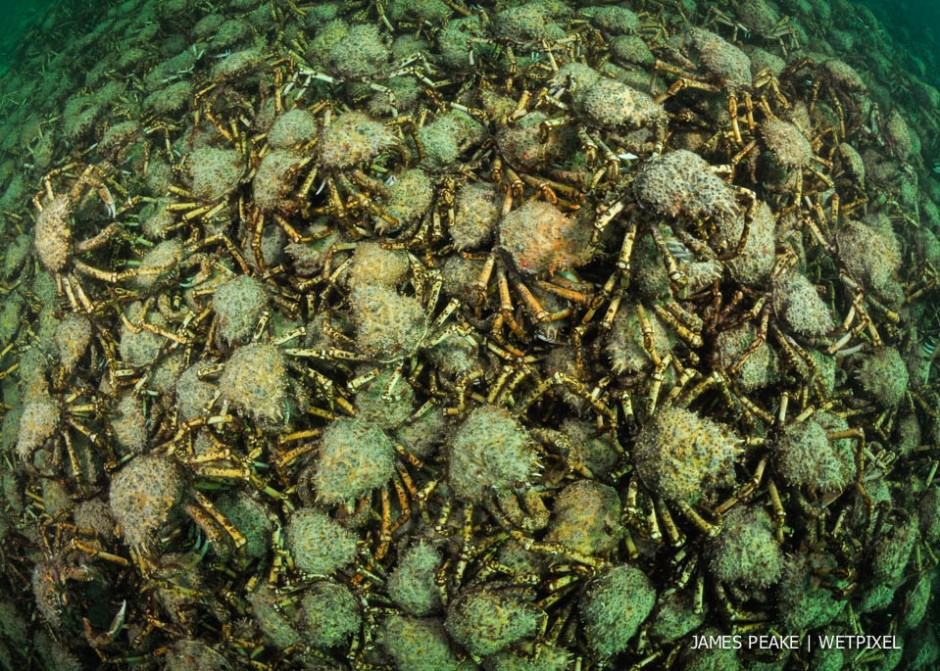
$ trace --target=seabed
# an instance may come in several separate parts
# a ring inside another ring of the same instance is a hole
[[[940,533],[940,386],[934,364],[940,341],[939,91],[930,80],[930,56],[906,51],[869,10],[844,1],[644,2],[402,0],[341,2],[132,0],[52,7],[24,37],[2,82],[0,101],[0,375],[3,398],[0,438],[0,667],[7,669],[530,671],[937,669],[940,662],[935,591]]]

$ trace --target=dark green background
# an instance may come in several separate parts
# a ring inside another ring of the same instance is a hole
[[[12,2],[8,0],[0,3],[0,41],[5,47],[27,28],[37,25],[49,8],[56,5],[66,5],[75,4],[72,2],[57,2],[53,0],[37,0],[33,2]],[[81,3],[85,4],[95,4],[93,3]]]
[[[934,53],[938,44],[937,38],[940,31],[940,2],[936,0],[854,0],[871,8],[892,32],[898,35],[908,48],[920,45],[933,47]],[[107,3],[80,2],[76,0],[39,0],[28,2],[7,0],[0,2],[0,44],[4,53],[10,53],[9,44],[39,21],[48,7],[68,5],[88,8],[95,4],[102,5],[102,13]]]
[[[935,86],[940,87],[940,0],[851,0],[856,3],[866,5],[879,17],[895,41],[900,62],[915,71],[919,71]],[[85,21],[94,21],[96,15],[103,15],[110,4],[121,0],[86,2],[78,0],[38,0],[31,2],[0,0],[0,73],[16,65],[17,43],[41,22],[52,7],[59,12],[73,13]],[[843,17],[833,16],[837,23],[844,21]],[[915,62],[915,58],[921,61],[926,67],[921,66]]]
[[[925,77],[940,89],[940,31],[940,0],[857,0],[859,4],[869,7],[882,22],[885,28],[892,34],[903,61],[905,54],[914,55],[925,63],[927,67]]]

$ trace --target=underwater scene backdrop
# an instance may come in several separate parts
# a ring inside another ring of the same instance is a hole
[[[940,172],[937,5],[928,2],[605,0],[228,0],[118,0],[98,3],[6,3],[0,41],[0,663],[3,669],[518,671],[939,669],[940,414]]]

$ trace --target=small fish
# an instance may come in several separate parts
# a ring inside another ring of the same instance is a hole
[[[667,238],[666,242],[666,246],[677,262],[687,262],[693,260],[693,253],[681,242],[674,238]]]
[[[921,348],[923,355],[927,357],[932,357],[935,351],[940,340],[937,336],[932,336],[927,337],[924,341]]]

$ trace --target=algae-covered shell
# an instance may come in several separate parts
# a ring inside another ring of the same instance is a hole
[[[523,426],[505,410],[491,406],[482,406],[472,411],[458,428],[450,446],[448,479],[457,497],[470,501],[481,501],[489,491],[506,492],[524,485],[535,472],[539,461],[533,442]]]
[[[115,518],[120,525],[125,539],[130,545],[143,545],[156,539],[156,534],[160,532],[177,511],[186,494],[188,484],[184,472],[180,466],[168,458],[153,454],[135,457],[112,479],[110,490],[110,507]]]
[[[740,450],[741,439],[730,428],[685,409],[664,406],[640,431],[633,450],[633,460],[639,475],[651,490],[660,492],[669,500],[691,504],[709,495],[714,489],[730,482],[733,476],[733,464]]]
[[[641,625],[652,611],[656,598],[656,592],[648,577],[640,569],[627,565],[621,565],[606,569],[591,584],[579,602],[579,610],[585,625],[585,631],[590,648],[600,658],[608,658],[626,649]]]
[[[286,547],[290,552],[295,566],[301,571],[314,575],[328,575],[348,565],[354,560],[357,545],[355,536],[323,512],[310,508],[300,508],[292,514],[285,529],[285,539]]]

